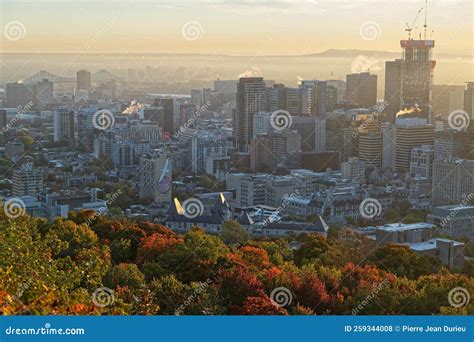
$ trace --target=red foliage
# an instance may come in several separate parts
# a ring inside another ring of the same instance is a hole
[[[220,281],[219,279],[221,296],[227,299],[225,300],[232,305],[236,305],[241,306],[247,297],[256,297],[264,295],[263,285],[261,281],[257,279],[257,277],[244,268],[240,267],[237,267],[230,270],[224,270],[220,272]]]
[[[141,263],[148,260],[151,260],[163,253],[171,249],[178,244],[183,243],[183,238],[175,235],[169,236],[159,233],[155,233],[147,237],[142,238],[138,249],[137,258]]]
[[[311,309],[317,313],[322,313],[326,310],[327,306],[330,301],[330,296],[327,291],[324,283],[314,274],[309,273],[302,276],[304,277],[295,283],[293,289],[297,296],[299,302],[305,306]]]
[[[256,297],[248,297],[243,303],[242,307],[232,307],[230,310],[232,314],[243,315],[286,315],[288,314],[286,310],[277,306],[271,300],[267,295],[264,295]]]
[[[240,247],[239,252],[242,257],[242,259],[246,262],[248,266],[258,268],[256,269],[261,269],[269,267],[270,263],[267,251],[263,249],[256,247],[249,246],[245,246],[241,248]]]

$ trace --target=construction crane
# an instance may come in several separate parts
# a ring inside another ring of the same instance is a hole
[[[410,41],[411,37],[411,33],[416,22],[420,14],[423,9],[423,8],[424,7],[420,8],[411,26],[406,23],[407,29],[406,27],[405,31],[408,32],[408,38]]]

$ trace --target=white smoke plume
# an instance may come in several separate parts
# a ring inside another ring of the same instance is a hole
[[[134,114],[138,113],[140,109],[144,108],[144,105],[140,103],[135,100],[133,100],[130,105],[130,106],[125,109],[122,113],[123,114]]]
[[[262,76],[262,72],[260,68],[256,66],[252,66],[251,68],[247,70],[240,74],[237,78],[252,77],[257,77]]]

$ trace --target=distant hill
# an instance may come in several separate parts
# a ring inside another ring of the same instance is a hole
[[[354,58],[360,55],[364,55],[374,57],[384,58],[391,59],[401,58],[401,51],[395,52],[379,50],[370,50],[348,49],[329,49],[322,52],[318,53],[303,55],[306,57],[336,58]],[[471,56],[461,55],[442,53],[435,53],[435,57],[442,58],[457,58],[461,57],[466,58],[471,58]]]

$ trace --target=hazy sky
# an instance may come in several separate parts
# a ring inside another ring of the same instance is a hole
[[[3,33],[0,41],[1,51],[16,52],[76,52],[87,53],[104,52],[127,53],[133,52],[164,53],[216,53],[239,54],[301,54],[319,52],[330,48],[347,49],[352,48],[399,51],[399,39],[406,37],[405,22],[412,23],[419,9],[425,5],[423,0],[343,0],[321,1],[267,1],[263,0],[201,1],[101,0],[48,0],[1,0],[0,19]],[[468,55],[473,55],[473,0],[430,0],[429,5],[429,35],[436,40],[436,51]],[[424,16],[422,12],[415,26],[421,31]]]

